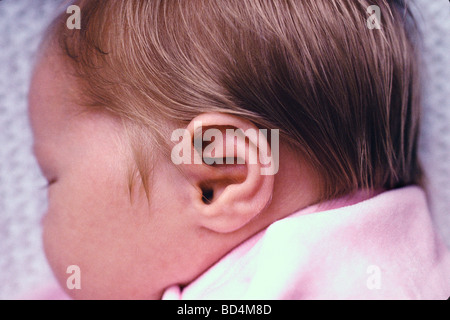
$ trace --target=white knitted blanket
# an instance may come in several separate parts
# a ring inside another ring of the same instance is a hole
[[[11,299],[54,279],[42,252],[40,221],[42,213],[46,206],[45,192],[43,188],[45,182],[40,173],[31,151],[32,138],[27,117],[27,104],[26,99],[33,59],[39,40],[46,25],[52,18],[58,6],[65,5],[65,0],[0,0],[0,299]],[[427,66],[421,147],[421,156],[429,179],[430,205],[433,212],[435,222],[445,241],[450,245],[450,101],[450,54],[450,3],[446,0],[415,0],[421,16],[420,20],[424,34],[424,59]]]

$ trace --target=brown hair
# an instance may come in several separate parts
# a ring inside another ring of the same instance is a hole
[[[420,106],[416,51],[413,34],[406,31],[410,21],[409,10],[399,1],[375,0],[371,1],[287,0],[243,0],[135,1],[117,0],[111,1],[81,0],[74,3],[81,7],[82,30],[69,30],[66,25],[67,14],[63,14],[52,24],[51,31],[81,81],[84,97],[90,99],[82,103],[102,108],[151,130],[162,148],[167,139],[166,123],[184,124],[203,112],[225,112],[245,117],[261,128],[278,128],[283,139],[306,156],[323,179],[323,199],[332,198],[362,188],[383,188],[390,189],[420,182],[421,171],[417,156],[417,146]],[[369,29],[367,7],[375,4],[381,8],[381,29]],[[136,160],[142,177],[148,176],[146,161],[139,161],[141,147],[136,146]]]

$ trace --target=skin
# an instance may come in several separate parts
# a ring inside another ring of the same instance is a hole
[[[48,210],[43,219],[43,238],[46,255],[56,277],[70,296],[77,299],[159,299],[166,288],[174,284],[187,285],[236,246],[275,221],[316,202],[318,193],[318,178],[303,159],[281,143],[280,148],[280,167],[276,176],[260,176],[258,164],[239,166],[232,165],[213,167],[202,165],[183,165],[177,168],[169,159],[164,158],[155,150],[156,157],[151,159],[153,167],[149,202],[140,185],[136,185],[130,202],[128,175],[134,165],[130,148],[121,121],[105,113],[97,112],[82,112],[82,106],[75,105],[69,94],[76,86],[76,81],[66,74],[68,69],[54,50],[47,50],[36,65],[29,93],[29,111],[34,137],[34,150],[43,173],[49,182],[48,193]],[[205,114],[200,116],[204,124],[215,126],[253,126],[244,119],[215,114]],[[70,290],[66,288],[67,268],[71,265],[78,265],[81,271],[81,290]],[[209,204],[202,201],[201,188],[207,181],[215,196]]]

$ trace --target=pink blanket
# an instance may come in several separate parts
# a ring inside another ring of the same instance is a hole
[[[447,299],[450,295],[450,253],[434,231],[423,191],[416,186],[381,193],[373,198],[361,201],[364,197],[363,193],[317,206],[309,207],[273,224],[232,251],[191,284],[182,289],[175,285],[166,290],[163,299]]]

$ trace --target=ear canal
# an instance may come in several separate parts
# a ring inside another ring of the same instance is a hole
[[[212,188],[208,187],[203,187],[201,188],[202,194],[202,200],[205,204],[209,204],[212,202],[214,195],[214,191]]]

